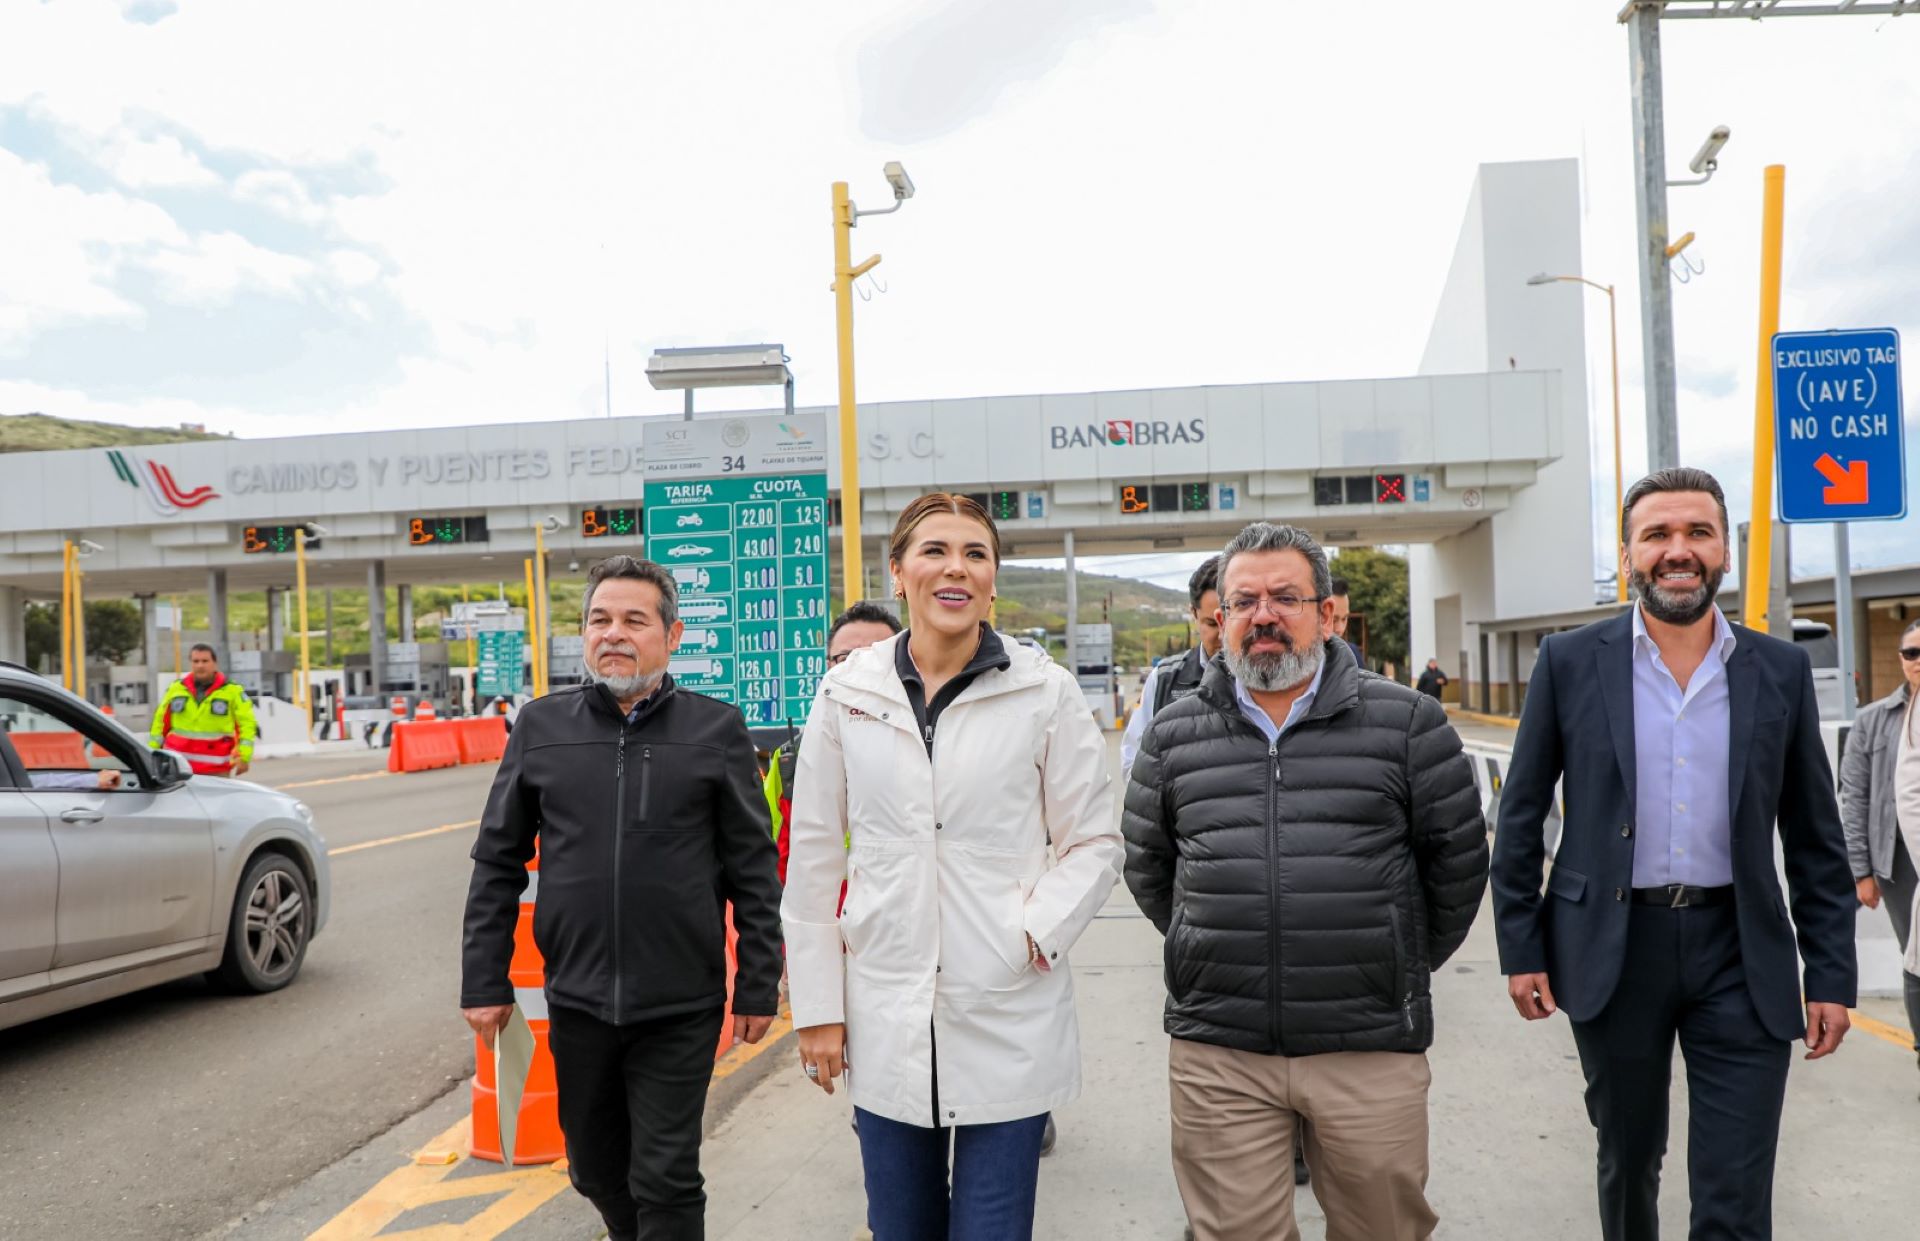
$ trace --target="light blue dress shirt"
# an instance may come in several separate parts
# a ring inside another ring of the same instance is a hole
[[[1304,717],[1317,695],[1325,668],[1325,660],[1323,657],[1308,687],[1291,705],[1286,719],[1277,726],[1263,709],[1254,701],[1246,687],[1238,678],[1234,679],[1236,701],[1243,715],[1258,728],[1273,746],[1282,734]]]
[[[1714,640],[1683,692],[1648,632],[1640,605],[1633,608],[1633,701],[1636,760],[1636,832],[1631,882],[1638,889],[1680,884],[1712,888],[1731,884],[1729,779],[1730,717],[1726,663],[1737,641],[1721,610],[1713,609]]]

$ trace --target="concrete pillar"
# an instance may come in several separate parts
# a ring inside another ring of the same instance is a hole
[[[266,591],[267,625],[267,650],[276,652],[282,649],[285,635],[284,617],[286,592],[284,588],[268,587]]]
[[[142,636],[142,661],[148,669],[150,676],[159,670],[160,647],[158,635],[158,615],[155,595],[151,593],[134,595],[141,612]]]
[[[227,571],[221,567],[209,571],[208,584],[208,628],[210,632],[209,642],[215,649],[217,658],[222,666],[226,666],[230,652],[228,629]]]
[[[401,584],[395,587],[399,614],[398,640],[403,643],[413,642],[415,632],[413,606],[410,584]]]
[[[1517,717],[1521,711],[1520,648],[1522,635],[1518,631],[1505,635],[1507,640],[1507,713]]]
[[[372,560],[368,567],[368,612],[370,643],[369,647],[371,684],[369,693],[377,696],[383,692],[381,686],[385,679],[387,660],[385,570],[383,560]]]
[[[0,660],[24,665],[26,661],[25,612],[26,599],[19,587],[0,586]]]
[[[323,591],[324,607],[324,623],[325,627],[323,653],[323,666],[330,667],[334,664],[333,635],[334,620],[333,613],[333,596],[330,588]]]
[[[1078,680],[1078,654],[1076,633],[1078,610],[1077,578],[1075,556],[1075,534],[1070,528],[1064,532],[1064,560],[1066,603],[1065,653],[1068,671]]]

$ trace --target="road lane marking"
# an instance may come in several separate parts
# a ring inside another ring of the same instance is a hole
[[[422,830],[330,849],[327,854],[330,858],[355,852],[477,827],[480,820],[470,820],[461,822],[442,825]]]
[[[469,1159],[471,1116],[465,1117],[426,1144],[423,1150],[454,1150],[462,1153],[453,1161],[437,1166],[410,1163],[389,1174],[365,1194],[308,1237],[308,1241],[354,1241],[375,1236],[422,1241],[491,1241],[525,1219],[570,1186],[564,1163],[453,1178],[452,1173]],[[488,1207],[461,1223],[445,1223],[390,1233],[381,1230],[404,1214],[420,1207],[463,1199],[497,1197]]]
[[[352,782],[387,777],[395,773],[385,770],[378,770],[369,772],[307,780],[276,786],[268,786],[278,790],[299,789],[346,782]]]
[[[793,1029],[791,1011],[780,1014],[774,1020],[760,1042],[753,1044],[741,1044],[732,1048],[717,1064],[712,1075],[712,1080],[719,1081],[733,1074],[767,1051],[780,1039]]]
[[[1851,1025],[1910,1052],[1915,1050],[1915,1034],[1881,1021],[1854,1010],[1850,1015]]]

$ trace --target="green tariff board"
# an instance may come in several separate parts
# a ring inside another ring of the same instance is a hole
[[[645,482],[643,507],[648,558],[666,567],[677,581],[684,635],[669,668],[679,686],[738,705],[750,725],[803,724],[826,664],[828,591],[826,475],[814,474]]]

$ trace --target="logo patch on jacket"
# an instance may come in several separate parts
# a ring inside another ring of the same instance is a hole
[[[229,714],[230,710],[230,704],[224,700],[216,700],[209,706],[213,715],[220,716],[225,716]]]
[[[869,713],[856,708],[848,708],[850,721],[870,721],[877,722],[878,718]]]

